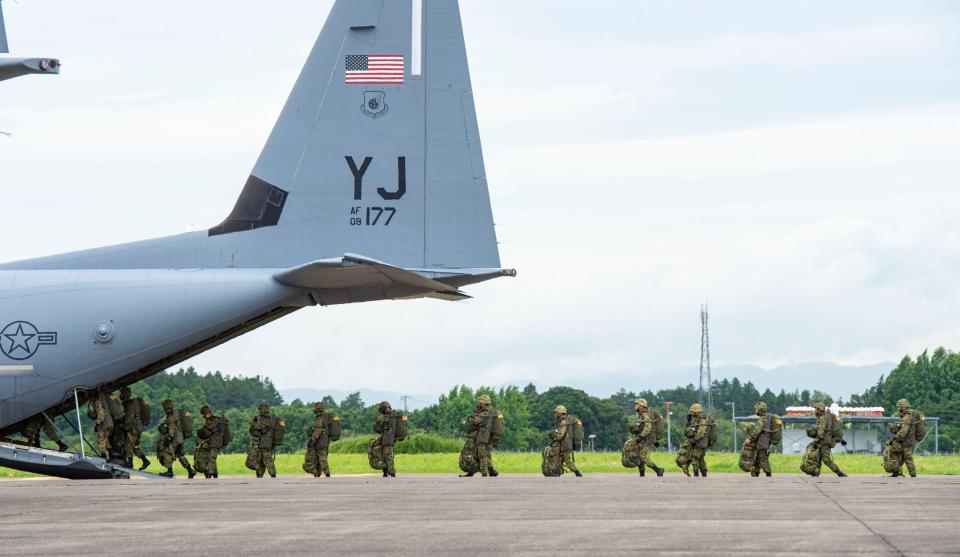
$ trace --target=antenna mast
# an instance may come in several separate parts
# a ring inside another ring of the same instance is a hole
[[[712,412],[713,407],[712,386],[710,355],[708,316],[708,309],[707,305],[702,305],[700,314],[702,330],[701,341],[700,375],[699,392],[699,403],[704,406],[708,414]]]

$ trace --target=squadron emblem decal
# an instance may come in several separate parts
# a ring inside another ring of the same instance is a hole
[[[369,117],[373,119],[377,119],[387,114],[389,110],[389,106],[385,103],[385,92],[381,91],[365,91],[363,101],[362,112]]]
[[[47,345],[56,345],[58,334],[54,332],[40,332],[33,324],[23,321],[16,321],[5,326],[0,333],[0,350],[7,357],[14,360],[25,360],[36,354],[40,346]]]

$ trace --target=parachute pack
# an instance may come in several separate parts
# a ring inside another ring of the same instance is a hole
[[[395,439],[397,442],[405,440],[409,434],[408,416],[398,413],[394,422],[394,429]]]
[[[193,426],[193,419],[189,411],[185,410],[181,410],[180,415],[180,428],[184,439],[190,438],[194,435]]]
[[[327,426],[327,433],[329,441],[333,442],[337,441],[341,438],[342,434],[341,422],[339,417],[335,415],[329,415]]]
[[[716,421],[711,415],[707,419],[707,429],[708,427],[707,436],[708,441],[707,446],[708,448],[712,447],[718,442],[719,438],[719,429],[717,425]]]
[[[276,426],[273,431],[273,446],[274,448],[278,446],[283,442],[285,435],[285,430],[286,426],[284,420],[277,418],[276,417],[275,422]]]
[[[494,417],[491,424],[490,435],[490,443],[492,447],[497,447],[505,432],[505,422],[503,414],[498,412]]]
[[[138,406],[139,410],[139,415],[141,423],[144,427],[149,426],[151,419],[151,410],[149,405],[143,397],[139,397],[134,400]]]
[[[579,447],[582,449],[582,444],[584,440],[584,428],[581,420],[575,416],[570,416],[568,423],[572,425],[573,428],[572,433],[574,446],[574,450]]]
[[[913,409],[911,412],[915,429],[915,439],[918,444],[927,436],[927,429],[924,416],[919,412]]]
[[[648,413],[651,419],[652,429],[647,441],[651,445],[659,442],[663,437],[665,430],[665,424],[663,416],[655,410],[649,408]]]
[[[770,445],[777,445],[782,443],[782,428],[783,424],[782,420],[779,416],[772,414],[767,414],[765,417],[763,427],[764,431],[769,431]]]
[[[124,411],[122,403],[115,394],[111,394],[107,397],[108,403],[108,410],[115,423],[123,421]]]

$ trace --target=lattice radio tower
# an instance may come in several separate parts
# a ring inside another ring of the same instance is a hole
[[[708,317],[708,306],[702,305],[700,314],[702,327],[701,346],[700,373],[699,396],[699,403],[705,407],[707,413],[712,412],[713,403],[712,390],[712,384],[710,358],[710,353]]]

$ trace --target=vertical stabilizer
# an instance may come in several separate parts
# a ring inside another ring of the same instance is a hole
[[[6,34],[5,27],[2,4],[2,0],[0,0],[0,53],[9,53],[9,47]]]

